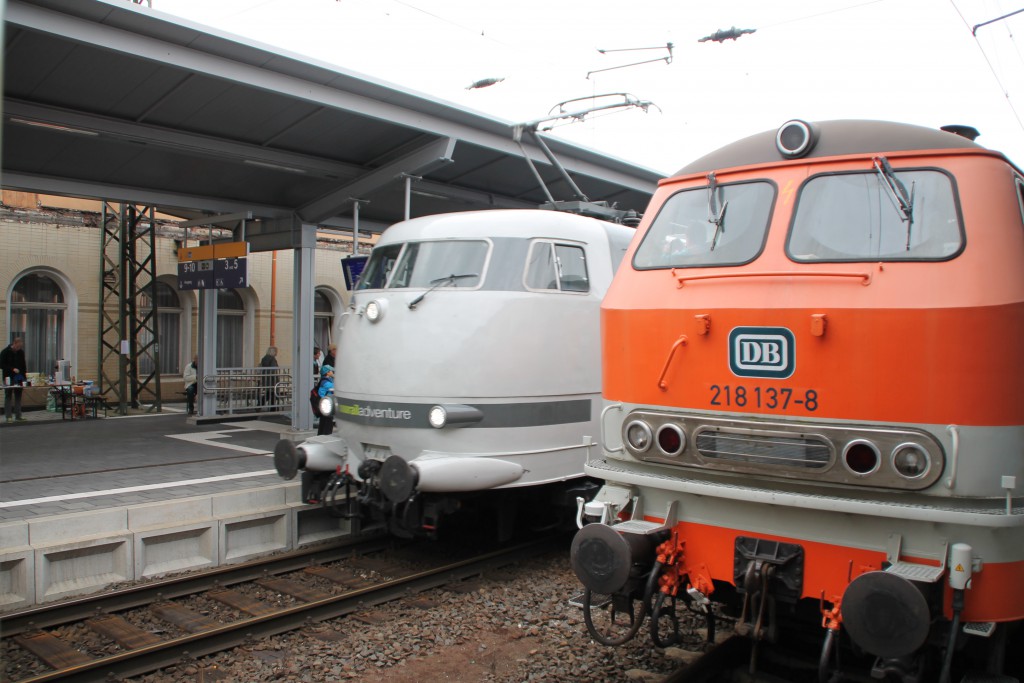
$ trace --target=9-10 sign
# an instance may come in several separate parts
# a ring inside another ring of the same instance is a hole
[[[248,286],[247,258],[248,244],[243,242],[179,248],[178,279],[178,290],[240,288]]]

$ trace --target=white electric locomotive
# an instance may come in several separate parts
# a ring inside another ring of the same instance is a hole
[[[598,487],[583,475],[583,465],[597,440],[601,403],[599,305],[633,234],[633,228],[593,218],[547,210],[494,210],[436,215],[409,220],[387,228],[373,250],[342,323],[335,389],[336,434],[313,437],[298,446],[282,440],[274,456],[279,473],[288,479],[303,469],[303,500],[322,503],[339,514],[366,522],[386,522],[392,535],[436,537],[446,519],[494,519],[504,535],[524,513],[536,524],[551,521],[552,507],[573,513],[577,497],[591,498]]]

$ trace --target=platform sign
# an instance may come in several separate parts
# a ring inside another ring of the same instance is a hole
[[[249,246],[247,242],[231,242],[178,248],[178,261],[192,261],[237,258],[247,257]]]
[[[178,290],[184,290],[207,289],[214,288],[214,263],[212,260],[192,261],[178,262]]]
[[[178,290],[231,288],[248,287],[247,258],[249,247],[248,242],[231,242],[179,248],[178,253]]]
[[[352,256],[341,259],[344,277],[347,289],[351,291],[354,287],[366,264],[368,256]]]
[[[190,261],[213,260],[214,256],[214,250],[212,245],[198,245],[200,246],[184,247],[178,249],[178,258],[179,262]]]
[[[227,259],[218,259],[214,260],[214,286],[217,288],[243,288],[248,286],[247,258],[229,258]]]

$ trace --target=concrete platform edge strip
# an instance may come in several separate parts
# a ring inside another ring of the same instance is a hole
[[[5,523],[0,528],[0,614],[99,591],[111,585],[240,562],[345,536],[351,532],[348,522],[331,516],[325,509],[301,503],[299,482],[289,482],[267,487]]]

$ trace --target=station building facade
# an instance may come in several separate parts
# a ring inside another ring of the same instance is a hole
[[[4,190],[0,212],[0,337],[4,346],[17,335],[24,338],[29,374],[46,379],[53,371],[58,360],[69,360],[72,374],[79,380],[100,380],[103,235],[100,202]],[[269,346],[278,346],[278,365],[289,368],[293,363],[293,261],[291,251],[251,253],[248,259],[249,287],[217,290],[217,368],[256,367]],[[198,291],[178,289],[177,273],[179,238],[156,230],[155,261],[161,393],[163,401],[180,399],[183,371],[198,350]],[[318,236],[315,261],[314,341],[324,349],[338,338],[338,326],[349,299],[340,260],[352,254],[352,239],[325,233]],[[150,358],[140,358],[139,374],[146,375],[152,371]],[[365,239],[359,246],[365,254],[373,239]]]

